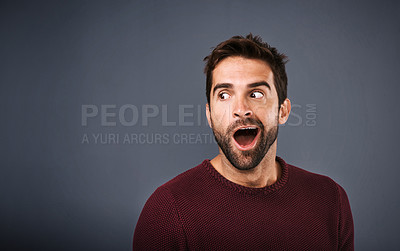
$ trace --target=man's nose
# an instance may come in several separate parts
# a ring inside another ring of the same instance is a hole
[[[239,99],[234,103],[233,112],[233,117],[236,118],[241,118],[250,117],[253,113],[250,106],[248,104],[245,99]]]

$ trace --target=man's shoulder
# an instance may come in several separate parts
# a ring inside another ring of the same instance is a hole
[[[209,160],[207,159],[200,164],[178,175],[162,185],[157,189],[160,190],[167,190],[170,192],[175,192],[186,191],[189,189],[198,189],[199,183],[203,183],[206,179],[205,174],[207,171],[207,167],[209,164]]]
[[[317,180],[325,182],[334,182],[331,178],[325,175],[320,174],[313,172],[307,170],[302,167],[296,166],[291,164],[287,164],[290,169],[290,171],[292,174],[293,175],[300,176],[306,179],[310,179]]]
[[[288,165],[290,175],[289,176],[290,181],[298,186],[314,190],[318,190],[321,192],[327,192],[329,191],[337,194],[343,188],[331,178],[325,175],[320,174],[312,172],[296,166],[289,164]]]

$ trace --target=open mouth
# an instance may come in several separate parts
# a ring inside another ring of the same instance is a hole
[[[257,127],[250,126],[248,127],[239,128],[234,134],[233,137],[236,142],[242,149],[242,150],[246,150],[247,148],[251,148],[254,144],[256,140],[259,130]]]

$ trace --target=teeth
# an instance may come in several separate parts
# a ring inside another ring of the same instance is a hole
[[[238,130],[243,130],[252,129],[256,129],[256,127],[247,127],[245,128],[241,128]]]

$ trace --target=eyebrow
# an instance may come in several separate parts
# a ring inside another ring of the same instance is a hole
[[[213,95],[215,94],[216,90],[225,88],[230,89],[234,88],[233,87],[233,84],[227,83],[219,83],[218,85],[217,83],[213,89]],[[247,85],[248,88],[253,88],[261,86],[266,86],[270,91],[271,89],[271,88],[269,84],[265,81],[260,81],[262,82],[258,82],[252,83]]]
[[[249,88],[253,88],[261,86],[265,86],[270,90],[271,90],[271,86],[266,82],[265,81],[261,81],[261,82],[252,83],[247,85]]]
[[[229,83],[219,83],[218,85],[217,83],[213,89],[213,95],[215,94],[216,90],[225,88],[230,89],[234,86],[233,85]]]

